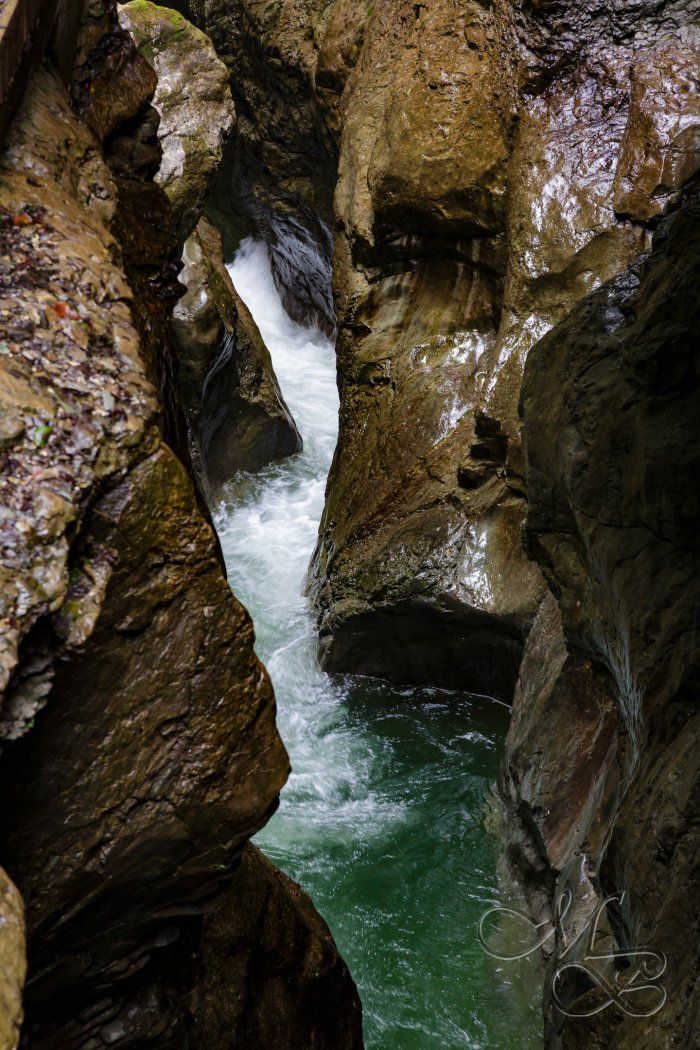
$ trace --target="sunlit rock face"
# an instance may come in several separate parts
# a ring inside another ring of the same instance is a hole
[[[526,491],[518,406],[523,366],[531,346],[584,296],[649,246],[648,221],[670,206],[697,163],[698,105],[688,18],[678,4],[662,16],[646,6],[609,11],[601,5],[395,3],[368,7],[354,29],[330,15],[316,66],[317,90],[338,128],[340,157],[335,202],[337,228],[334,279],[339,328],[340,433],[313,575],[324,661],[330,669],[376,673],[399,680],[456,683],[510,697],[522,647],[544,589],[539,569],[523,555],[520,539]]]
[[[175,11],[143,0],[133,0],[120,8],[120,21],[137,45],[140,54],[153,68],[157,76],[153,105],[159,116],[158,135],[162,156],[156,180],[163,188],[171,202],[179,236],[184,239],[193,231],[221,162],[223,143],[233,124],[235,115],[226,68],[218,57],[208,37]]]
[[[504,786],[510,812],[510,854],[528,890],[534,915],[551,918],[561,891],[573,891],[572,929],[592,916],[608,894],[625,895],[608,913],[606,950],[651,948],[666,955],[666,1005],[648,1018],[611,1010],[594,1014],[606,997],[604,984],[570,982],[559,987],[572,1014],[592,1013],[587,1019],[565,1017],[551,1002],[551,983],[546,983],[545,1012],[551,1045],[634,1047],[644,1038],[653,1047],[692,1044],[697,992],[694,982],[693,908],[699,892],[697,872],[699,755],[697,610],[699,605],[698,486],[700,388],[697,365],[700,318],[700,196],[696,185],[655,233],[652,250],[589,295],[532,350],[526,366],[522,401],[529,498],[526,526],[527,550],[540,564],[557,599],[547,597],[526,646],[508,739]],[[557,937],[549,973],[563,960],[566,944]],[[636,992],[636,1013],[659,1002]]]

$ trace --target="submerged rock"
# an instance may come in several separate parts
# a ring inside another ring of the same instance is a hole
[[[214,499],[221,487],[238,470],[256,470],[268,463],[301,450],[302,441],[277,383],[269,353],[247,308],[236,292],[223,262],[220,236],[206,220],[202,219],[186,243],[183,256],[184,267],[179,279],[187,286],[187,293],[174,309],[173,330],[180,360],[179,381],[191,436],[193,459],[207,493]]]
[[[120,7],[120,21],[136,42],[140,55],[152,65],[158,77],[152,102],[161,119],[158,134],[163,155],[156,179],[170,199],[181,239],[188,237],[196,225],[221,161],[223,144],[235,118],[226,68],[219,59],[208,37],[175,11],[143,0],[134,0]]]

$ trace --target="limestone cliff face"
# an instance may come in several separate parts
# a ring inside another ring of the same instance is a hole
[[[156,118],[161,157],[153,173],[170,201],[179,240],[184,241],[183,268],[178,277],[188,290],[175,307],[172,330],[174,349],[179,363],[175,380],[187,423],[189,456],[198,483],[209,500],[218,498],[222,485],[239,469],[252,470],[300,450],[302,441],[279,389],[270,358],[249,313],[235,291],[224,265],[220,235],[205,219],[199,219],[221,166],[224,145],[233,128],[235,115],[226,70],[207,36],[177,12],[143,0],[134,0],[120,8],[120,21],[157,77],[152,103]],[[130,148],[121,148],[120,160],[128,165],[143,158]],[[118,136],[111,152],[112,160],[124,141]]]
[[[144,0],[134,0],[120,7],[120,22],[135,42],[139,53],[153,69],[157,78],[152,104],[159,116],[158,135],[162,158],[155,180],[165,191],[171,203],[180,238],[184,241],[192,232],[202,211],[221,162],[224,143],[233,126],[235,115],[226,69],[206,36],[177,12]]]
[[[340,435],[313,574],[324,662],[328,668],[380,674],[398,680],[456,684],[511,697],[523,646],[545,589],[541,572],[521,549],[526,483],[517,407],[525,358],[533,344],[583,297],[648,247],[651,226],[672,203],[697,164],[698,101],[693,13],[686,3],[534,3],[529,0],[501,0],[493,5],[437,0],[369,3],[235,0],[194,0],[182,5],[210,34],[230,69],[239,117],[236,145],[235,209],[217,190],[218,215],[245,207],[257,230],[273,244],[273,262],[299,243],[291,228],[315,232],[324,254],[324,236],[309,213],[336,226],[334,280],[341,400]],[[319,276],[307,253],[296,251],[291,273]],[[284,261],[278,262],[278,281],[289,285]],[[302,295],[309,316],[312,290]],[[332,216],[327,194],[335,182]]]
[[[669,1000],[657,1015],[635,1019],[611,1010],[587,1021],[565,1018],[546,1000],[552,1040],[561,1036],[565,1046],[690,1045],[697,1012],[693,927],[699,885],[697,863],[699,724],[697,710],[698,517],[697,474],[700,443],[697,424],[700,399],[697,366],[699,318],[700,197],[696,186],[655,234],[652,251],[587,297],[532,350],[525,371],[523,406],[528,485],[527,543],[559,601],[549,598],[527,643],[509,736],[505,784],[511,805],[514,856],[531,895],[545,916],[563,890],[572,889],[576,906],[570,922],[581,925],[608,894],[625,894],[609,912],[617,947],[633,952],[647,945],[665,954],[669,964],[663,980]],[[583,1013],[602,1001],[602,989],[572,983],[558,989],[572,1013]],[[559,929],[552,962],[554,970],[565,946]],[[637,993],[636,1008],[641,1011],[645,1000]]]
[[[693,166],[698,123],[697,98],[690,88],[697,56],[671,20],[619,13],[616,32],[595,5],[568,5],[569,51],[553,65],[539,51],[543,35],[563,37],[561,5],[430,3],[417,5],[396,3],[374,8],[362,30],[362,47],[338,102],[342,126],[335,206],[338,228],[334,278],[339,326],[340,435],[316,559],[315,582],[324,659],[329,668],[377,673],[405,681],[442,681],[510,697],[522,646],[544,589],[541,575],[523,553],[520,538],[526,491],[517,409],[524,360],[532,344],[594,286],[619,271],[648,244],[647,220],[667,205]],[[325,50],[338,47],[333,37],[321,44],[320,70]]]
[[[0,352],[2,532],[0,752],[0,859],[12,882],[0,872],[0,1043],[9,1050],[17,1045],[25,962],[22,905],[24,899],[28,963],[22,1043],[37,1049],[109,1046],[197,1047],[194,1022],[204,917],[230,884],[248,839],[273,813],[289,764],[277,731],[271,683],[253,651],[253,625],[225,582],[213,529],[203,515],[188,471],[185,420],[170,332],[171,309],[183,290],[176,280],[183,245],[166,192],[151,180],[161,160],[151,99],[158,84],[153,70],[118,24],[114,4],[87,4],[72,80],[67,88],[50,65],[42,66],[31,81],[0,155]],[[311,907],[291,896],[259,861],[248,879],[259,895],[256,905],[230,890],[229,909],[245,908],[254,948],[257,917],[273,940],[254,980],[274,980],[277,965],[307,981],[305,947],[291,945],[262,911],[276,900],[291,922],[309,923]],[[358,1002],[355,987],[329,936],[323,946],[345,1046],[357,1046]],[[287,1024],[288,1045],[302,1045],[321,1017],[322,1002],[303,1014],[289,1010],[274,1022]],[[245,957],[229,981],[249,986]],[[227,983],[230,977],[211,966],[208,979]]]

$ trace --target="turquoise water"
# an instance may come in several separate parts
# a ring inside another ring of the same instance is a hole
[[[252,312],[271,353],[280,384],[304,439],[304,452],[257,474],[236,477],[215,516],[232,587],[254,617],[258,652],[270,672],[277,694],[279,727],[294,768],[277,812],[255,842],[309,893],[331,929],[357,983],[363,1003],[366,1046],[372,1050],[442,1050],[463,1047],[527,1049],[541,1045],[539,1016],[527,976],[489,958],[477,940],[477,920],[496,898],[498,841],[485,827],[488,793],[496,776],[508,719],[508,708],[489,699],[429,689],[399,689],[372,679],[327,676],[317,664],[314,620],[303,590],[323,505],[325,483],[337,436],[337,397],[333,346],[321,333],[301,328],[285,315],[273,283],[264,245],[246,240],[230,268],[235,285]]]

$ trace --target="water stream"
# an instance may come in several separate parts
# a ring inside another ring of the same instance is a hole
[[[304,452],[253,475],[238,475],[214,514],[233,589],[252,614],[257,634],[256,649],[272,676],[277,699],[279,726],[294,768],[278,811],[255,841],[276,864],[305,887],[329,925],[357,983],[363,1003],[366,1045],[371,1050],[448,1050],[455,1047],[527,1049],[541,1044],[537,1015],[504,968],[496,968],[477,942],[476,923],[495,896],[497,843],[484,826],[485,801],[496,774],[508,716],[507,708],[491,700],[431,689],[399,689],[375,680],[325,675],[317,662],[314,618],[302,592],[323,506],[325,484],[336,440],[338,403],[333,346],[324,335],[293,323],[281,307],[264,245],[247,239],[229,268],[236,288],[252,312],[272,356],[278,379],[304,440]]]

